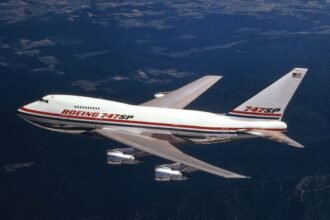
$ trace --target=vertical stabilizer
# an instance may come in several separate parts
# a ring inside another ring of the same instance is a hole
[[[305,75],[308,69],[304,68],[294,68],[294,69],[272,84],[248,100],[239,106],[228,113],[228,115],[240,117],[266,119],[272,119],[281,120],[283,116],[285,110],[288,104]]]

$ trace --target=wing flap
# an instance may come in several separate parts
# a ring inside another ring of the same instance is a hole
[[[261,130],[253,129],[255,130],[249,130],[243,131],[243,132],[257,136],[265,138],[282,143],[284,143],[291,146],[299,148],[304,148],[304,146],[282,133],[277,131]]]
[[[96,129],[95,132],[103,136],[132,147],[163,158],[186,165],[200,170],[220,176],[227,178],[248,178],[248,177],[225,170],[209,164],[192,157],[185,154],[169,143],[165,141],[160,140],[150,137],[137,134],[130,133],[124,132],[118,130],[106,129]]]
[[[167,94],[162,97],[153,99],[142,104],[140,105],[146,106],[181,109],[185,107],[198,97],[203,93],[215,83],[223,77],[219,76],[215,76],[209,75],[201,78],[189,84],[178,89]]]

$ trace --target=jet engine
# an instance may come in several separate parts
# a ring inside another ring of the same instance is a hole
[[[133,148],[123,148],[121,149],[111,149],[107,150],[107,163],[110,164],[114,165],[127,164],[137,164],[143,161],[136,160],[137,155],[138,156],[141,156],[143,152],[136,150]]]
[[[182,165],[178,163],[173,163],[175,164],[168,164],[157,166],[155,168],[155,180],[158,181],[169,181],[173,180],[180,181],[186,180],[191,177],[189,174],[189,172],[193,171],[188,166]]]

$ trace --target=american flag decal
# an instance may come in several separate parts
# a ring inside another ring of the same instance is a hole
[[[302,73],[298,72],[293,72],[292,74],[292,78],[301,78],[302,77]]]

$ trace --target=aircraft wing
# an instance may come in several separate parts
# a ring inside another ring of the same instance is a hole
[[[304,146],[290,138],[284,134],[280,132],[276,131],[262,130],[252,129],[254,130],[249,130],[243,131],[243,132],[257,136],[265,138],[282,143],[284,143],[291,146],[299,148],[304,148]]]
[[[125,132],[119,130],[107,129],[96,129],[95,132],[102,136],[116,141],[129,146],[143,151],[166,159],[186,165],[197,169],[220,176],[227,178],[250,178],[245,176],[241,175],[222,169],[199,160],[185,154],[172,145],[168,142],[143,135]]]
[[[142,104],[140,105],[147,106],[159,107],[168,108],[174,108],[181,109],[185,107],[198,97],[220,79],[223,77],[221,76],[215,76],[209,75],[201,78],[189,84],[167,94],[162,97],[153,99]]]

